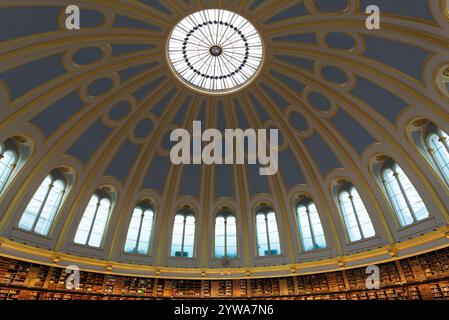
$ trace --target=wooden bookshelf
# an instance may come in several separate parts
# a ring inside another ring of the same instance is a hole
[[[276,278],[265,278],[206,280],[149,278],[115,275],[80,271],[80,288],[72,290],[66,288],[66,273],[63,268],[55,266],[47,266],[6,258],[0,256],[0,300],[9,300],[27,299],[34,300],[109,300],[179,299],[236,299],[241,298],[262,299],[309,300],[411,300],[424,299],[449,300],[449,249],[446,248],[414,257],[405,258],[379,265],[381,284],[380,289],[368,290],[365,285],[367,274],[364,267],[318,274],[298,275]]]

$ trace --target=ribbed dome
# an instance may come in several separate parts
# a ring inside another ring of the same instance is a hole
[[[65,30],[67,1],[12,1],[0,4],[0,141],[14,145],[21,158],[0,198],[1,253],[46,262],[77,263],[91,269],[102,269],[108,264],[117,272],[175,275],[178,267],[189,267],[178,272],[197,277],[202,271],[208,276],[232,266],[231,276],[333,269],[346,265],[356,265],[419,252],[447,244],[449,213],[448,187],[442,175],[421,146],[425,132],[435,127],[449,133],[449,13],[446,1],[376,0],[381,12],[381,30],[367,30],[365,9],[372,1],[315,0],[189,1],[82,1],[80,30]],[[237,13],[249,21],[260,35],[264,48],[263,62],[254,78],[238,91],[224,94],[208,94],[186,85],[169,65],[167,41],[177,23],[187,16],[201,10],[219,8]],[[170,133],[177,128],[191,129],[194,120],[202,122],[203,128],[279,129],[279,171],[273,176],[259,175],[259,165],[173,165],[170,159]],[[21,217],[40,184],[50,172],[64,176],[67,185],[63,202],[45,236],[18,227]],[[389,162],[397,163],[413,184],[428,210],[429,216],[412,224],[403,226],[386,194],[380,173],[383,164]],[[74,243],[78,226],[93,194],[106,193],[111,201],[111,212],[100,247]],[[339,189],[354,185],[363,201],[376,234],[353,242],[347,232],[338,197]],[[148,253],[144,255],[125,253],[124,247],[134,207],[143,201],[154,210],[153,232]],[[303,199],[313,199],[322,224],[327,247],[306,252],[298,227],[296,204]],[[226,262],[214,257],[214,225],[216,215],[223,207],[236,215],[238,257]],[[180,209],[192,212],[196,219],[195,253],[191,259],[170,256],[174,217]],[[255,211],[262,206],[269,206],[275,212],[279,230],[281,255],[258,256]]]

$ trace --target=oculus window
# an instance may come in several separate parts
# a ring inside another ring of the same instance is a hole
[[[261,37],[253,24],[238,14],[226,10],[216,9],[210,9],[197,12],[186,17],[175,26],[169,38],[167,51],[169,63],[175,74],[185,83],[191,87],[210,94],[221,94],[234,91],[249,83],[257,74],[262,64],[263,56],[263,47]]]

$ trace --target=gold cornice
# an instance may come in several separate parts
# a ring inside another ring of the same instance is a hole
[[[105,261],[71,255],[59,252],[37,248],[22,244],[0,237],[0,256],[27,261],[40,264],[63,267],[69,264],[82,264],[81,270],[102,273],[108,273],[120,275],[147,277],[153,277],[157,274],[162,278],[185,279],[217,279],[283,277],[293,274],[291,270],[295,270],[295,275],[322,273],[354,268],[394,261],[447,247],[449,243],[447,237],[449,233],[449,227],[443,227],[419,237],[399,243],[364,252],[317,261],[288,264],[279,266],[228,268],[183,268],[135,265],[110,261]],[[425,249],[409,250],[422,245],[428,245],[435,241],[446,239],[445,243],[432,246]],[[405,249],[409,252],[401,254]],[[369,264],[365,261],[369,259]],[[119,272],[116,270],[124,270]]]

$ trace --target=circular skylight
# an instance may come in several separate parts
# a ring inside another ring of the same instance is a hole
[[[197,12],[186,17],[176,25],[170,36],[168,46],[168,55],[170,64],[175,73],[186,83],[192,87],[211,94],[220,94],[234,91],[249,83],[257,74],[262,64],[263,52],[262,42],[259,34],[253,25],[247,20],[234,12],[218,9],[211,9]]]

